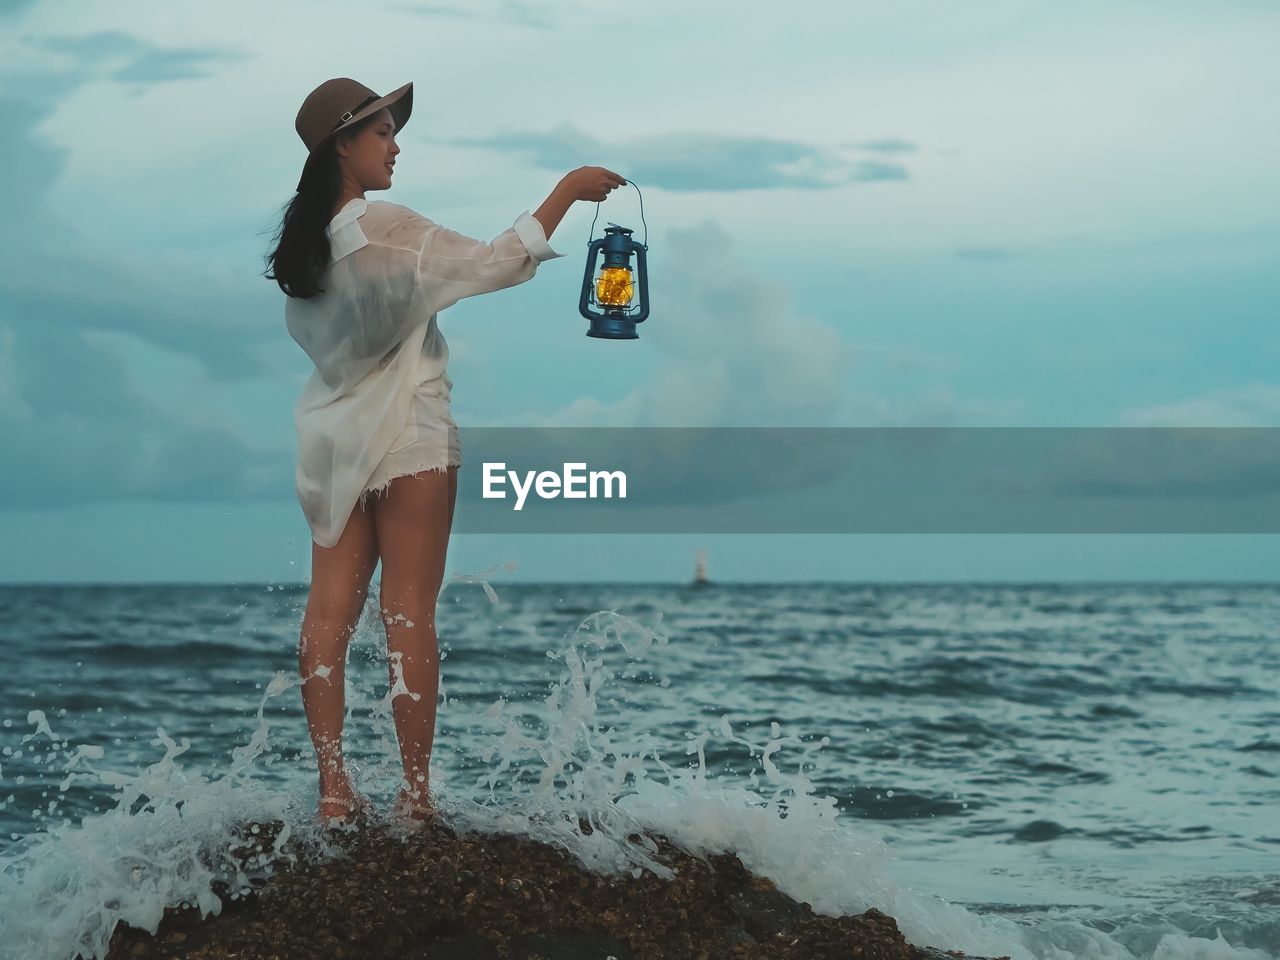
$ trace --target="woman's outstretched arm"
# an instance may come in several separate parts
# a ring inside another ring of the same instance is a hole
[[[545,236],[549,240],[553,232],[577,198],[573,194],[571,185],[565,177],[556,186],[544,201],[532,215],[541,223]]]

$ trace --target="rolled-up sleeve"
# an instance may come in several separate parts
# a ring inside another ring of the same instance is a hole
[[[539,262],[564,256],[552,249],[548,242],[541,222],[526,210],[517,218],[512,227],[521,239],[529,253]]]
[[[563,256],[550,246],[541,223],[526,210],[515,221],[512,226],[489,242],[472,238],[434,223],[427,227],[418,255],[417,276],[419,285],[433,312],[444,309],[463,298],[514,286],[533,277],[540,262]]]

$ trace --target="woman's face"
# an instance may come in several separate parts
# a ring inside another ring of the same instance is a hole
[[[338,137],[335,146],[345,178],[359,183],[362,190],[375,189],[387,189],[391,182],[393,164],[399,151],[395,141],[395,123],[389,108],[384,108],[376,114],[371,122],[354,137]]]

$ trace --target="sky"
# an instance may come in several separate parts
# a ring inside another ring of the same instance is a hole
[[[1273,114],[1280,97],[1280,0],[826,3],[771,6],[768,16],[745,16],[741,4],[652,2],[614,10],[583,2],[173,4],[0,1],[0,450],[0,582],[301,582],[310,578],[311,538],[294,493],[294,402],[312,368],[284,326],[284,297],[263,263],[306,154],[292,123],[305,94],[330,76],[352,76],[382,94],[412,80],[415,98],[390,191],[371,192],[475,237],[494,238],[579,165],[602,165],[635,181],[600,204],[576,203],[549,239],[559,253],[527,284],[457,303],[438,317],[449,346],[454,419],[466,426],[1280,426],[1280,127]],[[447,571],[535,581],[687,579],[702,548],[713,580],[1275,580],[1280,573],[1280,539],[1273,535],[453,535]],[[588,242],[613,220],[648,242],[651,312],[634,342],[589,339],[576,307]]]

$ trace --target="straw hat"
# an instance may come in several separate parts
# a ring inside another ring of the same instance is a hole
[[[412,81],[381,97],[368,87],[350,78],[334,78],[324,82],[307,95],[296,117],[295,129],[309,151],[297,189],[301,191],[303,184],[309,176],[321,147],[344,128],[386,107],[390,108],[398,131],[404,127],[410,116],[412,108]]]

